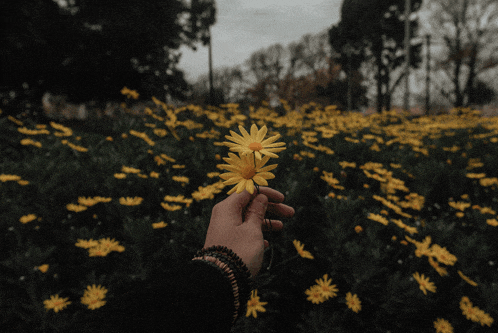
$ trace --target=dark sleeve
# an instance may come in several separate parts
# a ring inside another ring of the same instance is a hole
[[[83,325],[78,325],[80,329],[86,326],[85,332],[148,332],[215,332],[219,333],[230,332],[235,308],[232,288],[229,280],[225,278],[221,270],[203,261],[191,261],[181,267],[173,269],[169,274],[160,278],[155,278],[153,282],[132,284],[127,292],[109,298],[106,305],[93,311],[87,318],[91,321]]]

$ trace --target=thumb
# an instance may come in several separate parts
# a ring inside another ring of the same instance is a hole
[[[258,194],[252,201],[247,208],[244,221],[249,224],[261,228],[267,208],[268,204],[268,197],[263,194]]]

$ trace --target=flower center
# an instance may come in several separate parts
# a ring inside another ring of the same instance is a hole
[[[247,165],[249,166],[245,166],[241,171],[241,174],[243,178],[248,179],[252,179],[256,173],[256,171],[253,166]]]
[[[254,142],[248,145],[249,149],[253,150],[254,151],[259,151],[263,149],[262,145],[260,145],[262,144],[258,142]]]

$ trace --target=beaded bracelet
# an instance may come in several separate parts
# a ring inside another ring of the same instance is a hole
[[[202,260],[212,265],[216,265],[223,273],[231,285],[234,297],[234,314],[232,324],[233,325],[238,316],[238,314],[244,311],[246,306],[246,301],[249,297],[251,290],[251,275],[247,267],[239,257],[231,250],[223,246],[214,246],[198,251],[192,260]]]
[[[236,275],[237,281],[243,281],[246,283],[242,283],[242,286],[246,286],[248,287],[241,290],[241,294],[249,298],[252,286],[252,282],[251,275],[248,268],[242,260],[231,250],[224,246],[213,246],[206,249],[203,249],[197,252],[196,256],[198,257],[207,254],[211,255],[222,254],[228,257],[230,261],[236,265],[236,269],[235,273]]]

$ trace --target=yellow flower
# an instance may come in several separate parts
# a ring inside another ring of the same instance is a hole
[[[226,193],[231,194],[234,192],[240,193],[246,190],[250,193],[254,193],[254,184],[268,186],[267,179],[273,179],[275,176],[271,173],[269,171],[277,167],[277,164],[275,164],[263,167],[271,157],[267,156],[259,160],[254,161],[251,155],[241,155],[239,154],[240,158],[233,153],[229,153],[230,158],[222,158],[229,164],[223,164],[222,167],[229,171],[220,175],[220,177],[226,181],[222,182],[226,185],[231,185],[238,184]]]
[[[133,198],[129,197],[123,198],[125,197],[121,197],[119,200],[120,204],[123,205],[131,206],[140,205],[143,200],[143,198],[139,197],[135,197]]]
[[[308,295],[307,300],[312,302],[314,304],[319,304],[325,301],[326,299],[322,294],[322,293],[321,289],[319,285],[314,285],[305,291],[305,294]]]
[[[121,171],[125,173],[138,173],[142,170],[131,167],[122,166],[122,170]]]
[[[60,124],[58,124],[54,122],[50,122],[50,125],[55,129],[60,131],[62,132],[54,132],[54,135],[59,137],[66,136],[72,136],[73,133],[71,129]]]
[[[497,227],[498,225],[498,221],[495,219],[488,219],[487,218],[486,223],[492,226]]]
[[[368,217],[367,218],[385,225],[388,225],[389,221],[385,218],[382,216],[377,214],[369,213]]]
[[[451,324],[446,320],[438,317],[436,321],[434,321],[434,326],[436,330],[436,333],[453,333],[453,328]]]
[[[79,197],[78,200],[78,202],[80,205],[89,206],[89,207],[94,205],[100,202],[90,197],[88,198],[83,197]]]
[[[222,181],[218,181],[220,182],[204,187],[199,186],[197,191],[193,192],[191,196],[193,196],[191,197],[197,201],[198,201],[206,199],[213,199],[215,194],[219,193],[225,186]]]
[[[174,158],[170,157],[167,155],[163,153],[159,156],[163,159],[174,163],[175,162],[177,161]]]
[[[461,202],[463,201],[455,202],[451,202],[451,201],[447,203],[452,207],[459,210],[463,211],[467,208],[471,206],[471,203]]]
[[[25,224],[32,221],[36,219],[38,217],[34,214],[29,214],[24,216],[23,216],[18,220],[22,223]]]
[[[130,90],[129,88],[125,87],[123,87],[121,91],[121,94],[125,95],[128,98],[138,99],[139,95],[137,91],[135,90]]]
[[[23,145],[33,145],[39,148],[43,147],[42,146],[41,142],[35,141],[31,139],[27,138],[23,139],[21,141],[22,146]]]
[[[168,224],[163,221],[155,223],[152,223],[152,225],[153,229],[157,229],[166,227]]]
[[[150,177],[153,178],[159,178],[159,176],[160,174],[156,172],[152,171],[150,174]]]
[[[0,177],[0,181],[4,182],[9,181],[16,181],[21,180],[21,177],[16,175],[11,175],[1,174]]]
[[[348,307],[349,308],[353,311],[357,313],[361,310],[361,302],[356,294],[351,294],[351,292],[348,292],[346,296],[346,303]]]
[[[49,265],[47,264],[43,264],[45,265],[38,266],[37,269],[43,273],[46,273],[49,267]]]
[[[478,286],[478,284],[477,283],[466,276],[459,270],[457,272],[463,280],[470,284],[470,285],[474,286]]]
[[[259,131],[255,123],[250,128],[250,134],[239,124],[239,129],[243,136],[239,135],[233,131],[229,131],[232,136],[225,135],[227,139],[236,142],[224,142],[225,145],[229,147],[231,151],[239,152],[242,155],[254,153],[254,154],[259,161],[262,157],[262,154],[269,157],[277,158],[279,157],[275,153],[279,152],[286,149],[285,147],[280,147],[286,144],[283,142],[273,143],[280,138],[280,134],[277,134],[265,140],[263,140],[267,132],[267,127],[263,126]]]
[[[82,152],[87,152],[88,150],[88,148],[87,148],[73,144],[69,142],[67,143],[72,149]]]
[[[172,178],[174,181],[184,183],[184,184],[181,185],[183,185],[186,183],[189,183],[189,178],[184,176],[172,176]]]
[[[363,230],[363,228],[359,225],[357,225],[354,229],[356,233],[361,233]]]
[[[155,135],[160,136],[158,137],[163,137],[167,135],[167,131],[164,129],[159,128],[155,128],[153,131]]]
[[[448,275],[447,270],[444,268],[439,266],[439,264],[430,256],[429,255],[428,260],[429,262],[432,267],[437,271],[440,276],[444,276]]]
[[[298,253],[301,257],[310,259],[314,259],[313,255],[310,252],[303,250],[304,246],[304,244],[301,244],[301,242],[297,240],[294,240],[293,243]]]
[[[419,287],[423,292],[426,296],[427,294],[427,290],[428,290],[434,293],[436,292],[436,287],[433,282],[430,282],[428,277],[426,278],[425,279],[424,274],[419,275],[419,273],[417,272],[412,275],[419,284]]]
[[[266,309],[262,306],[267,304],[267,302],[261,302],[259,296],[257,296],[257,290],[252,290],[250,299],[248,300],[247,304],[247,308],[246,317],[248,317],[252,314],[254,318],[257,318],[257,312],[266,312]]]
[[[119,245],[119,242],[109,238],[99,239],[99,244],[102,248],[106,248],[110,251],[109,252],[115,251],[118,252],[122,252],[126,249],[123,246]]]
[[[116,173],[115,172],[114,177],[118,179],[122,179],[126,178],[126,174],[124,173]]]
[[[335,178],[333,178],[333,173],[331,172],[322,171],[323,175],[320,178],[327,182],[331,187],[338,189],[343,189],[345,188],[336,184],[339,184],[339,180]]]
[[[334,285],[329,285],[332,281],[332,279],[328,279],[328,274],[325,274],[322,279],[319,279],[315,280],[317,283],[318,288],[321,292],[321,294],[325,299],[326,300],[333,297],[337,296],[336,292],[338,291],[337,287],[334,283]]]
[[[81,299],[81,303],[88,306],[88,309],[94,310],[99,308],[106,304],[106,301],[102,301],[105,297],[108,290],[100,285],[96,286],[94,283],[92,286],[88,286],[84,293],[83,297]]]
[[[66,205],[67,210],[76,212],[80,212],[86,210],[87,208],[86,206],[78,205],[70,203]]]
[[[161,205],[164,209],[170,211],[174,211],[182,209],[182,206],[178,205],[170,205],[167,203],[162,202]]]
[[[129,132],[130,134],[140,138],[147,142],[150,146],[154,146],[155,144],[155,142],[149,138],[147,134],[143,132],[139,132],[134,130],[130,130]]]
[[[207,175],[209,178],[213,178],[220,175],[220,173],[218,172],[209,172],[211,173],[207,173]]]
[[[467,319],[475,322],[479,322],[482,326],[486,325],[490,327],[494,320],[490,315],[486,313],[482,310],[477,307],[473,306],[471,301],[467,296],[463,296],[460,302],[460,309],[462,310],[462,314],[466,316]]]
[[[87,249],[93,247],[98,246],[99,242],[95,240],[92,239],[88,240],[78,239],[76,244],[75,245],[75,246]]]
[[[44,304],[47,311],[51,309],[53,309],[56,313],[61,310],[68,306],[71,302],[66,301],[70,298],[59,298],[58,294],[54,296],[52,295],[49,300],[44,300]]]
[[[96,257],[94,256],[100,257],[104,257],[112,251],[107,247],[106,246],[99,243],[99,244],[90,248],[89,249],[89,256],[92,257]]]
[[[448,251],[447,251],[445,247],[442,247],[437,244],[433,244],[430,249],[430,254],[436,258],[439,262],[444,264],[447,265],[454,265],[457,260],[456,256],[455,256]]]
[[[414,240],[407,236],[404,237],[410,242],[416,245],[417,249],[415,250],[415,254],[417,257],[421,257],[424,255],[430,256],[431,252],[429,249],[429,246],[431,242],[431,236],[426,236],[426,237],[423,242],[418,242]]]

